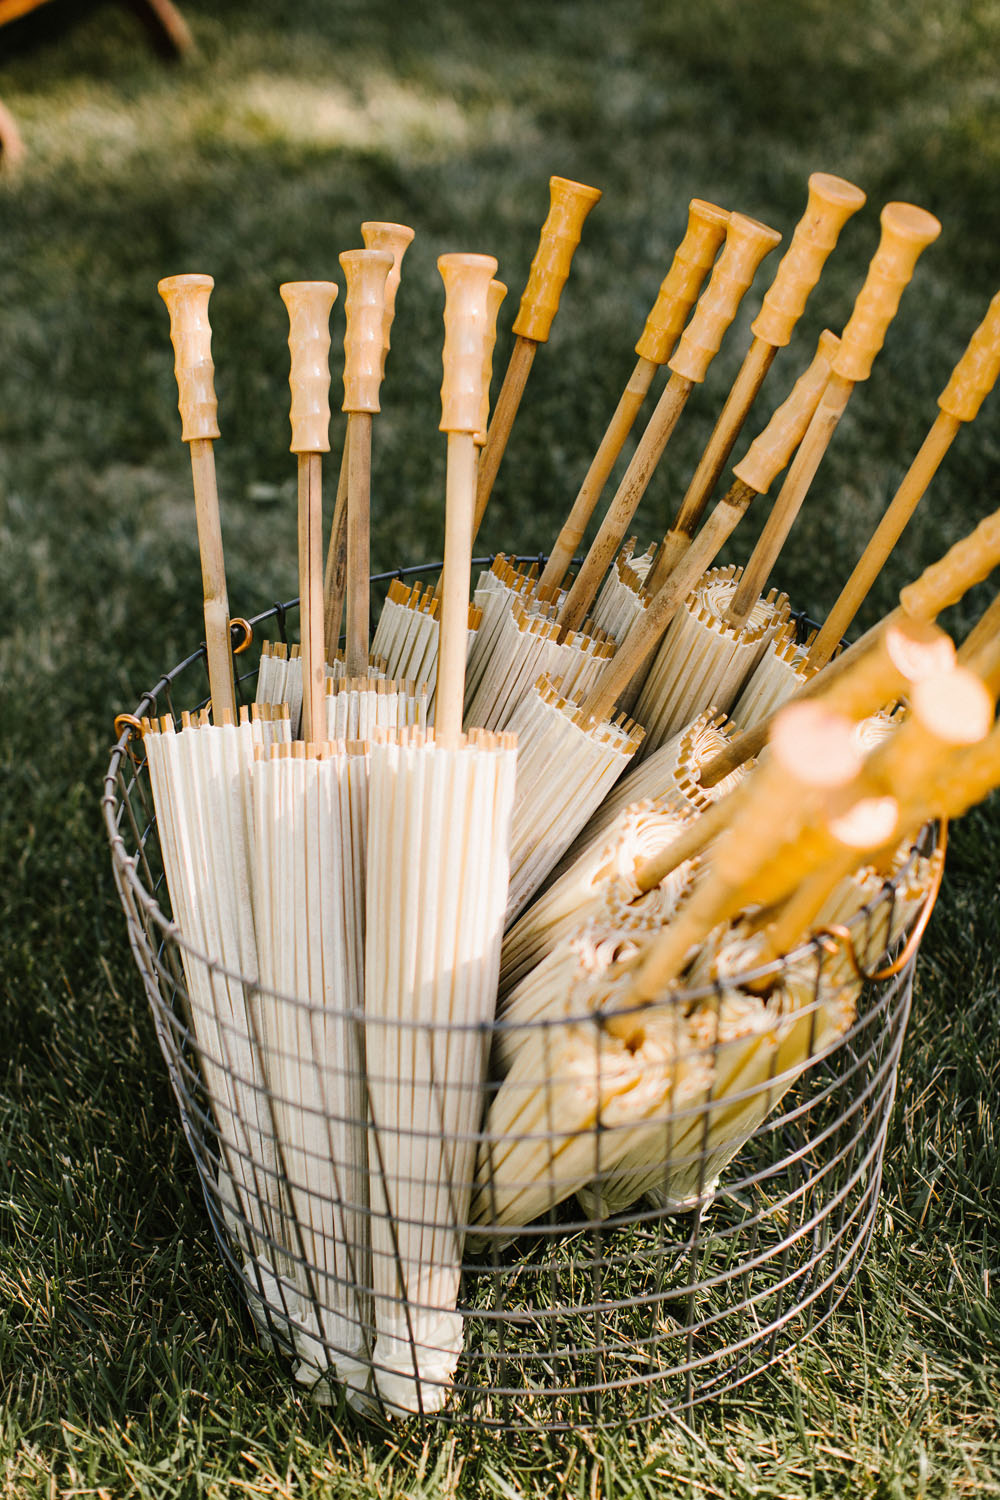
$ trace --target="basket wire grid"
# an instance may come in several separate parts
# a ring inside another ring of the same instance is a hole
[[[278,1119],[311,1106],[278,1094],[265,1083],[278,1054],[248,1003],[249,1037],[218,1026],[222,1056],[203,1056],[188,976],[194,964],[213,982],[242,980],[190,946],[171,921],[147,769],[140,745],[124,727],[106,774],[103,810],[129,936],[220,1250],[258,1325],[284,1353],[298,1353],[300,1380],[349,1364],[365,1377],[382,1369],[376,1344],[375,1303],[411,1345],[417,1410],[456,1424],[554,1430],[654,1420],[728,1393],[779,1360],[830,1317],[845,1295],[869,1247],[876,1217],[884,1148],[912,989],[915,943],[897,970],[858,989],[896,935],[897,876],[857,915],[846,942],[814,941],[796,957],[801,986],[811,987],[795,1017],[802,1057],[791,1065],[776,1045],[762,1074],[713,1098],[713,1075],[685,1101],[679,1094],[646,1123],[662,1136],[661,1180],[634,1201],[607,1205],[626,1124],[601,1111],[600,1052],[595,1050],[598,1100],[571,1173],[558,1159],[570,1129],[563,1115],[559,1055],[567,1019],[461,1027],[382,1021],[383,1037],[430,1060],[422,1085],[425,1116],[373,1122],[369,1072],[348,1078],[345,1060],[312,1046],[311,1068],[321,1110],[330,1150],[313,1164],[330,1186],[318,1195],[289,1163]],[[540,1104],[518,1143],[542,1152],[549,1203],[537,1218],[497,1226],[500,1186],[494,1164],[512,1142],[490,1131],[490,1109],[504,1085],[495,1068],[486,1070],[485,1123],[469,1134],[441,1132],[442,1079],[434,1072],[449,1045],[468,1044],[485,1055],[512,1035],[531,1055]],[[436,1351],[425,1330],[440,1304],[402,1293],[413,1273],[398,1240],[403,1226],[424,1233],[425,1270],[446,1280],[460,1269],[461,1356],[452,1382],[425,1374]],[[466,1163],[420,1227],[383,1210],[415,1186],[386,1166],[386,1155],[433,1146]],[[171,715],[204,703],[204,648],[163,676],[137,705],[136,716]],[[717,1019],[700,1052],[715,1066],[727,1046],[717,1031],[724,993],[719,982],[677,996],[675,1014],[697,1004]],[[254,1105],[264,1140],[227,1114],[205,1084],[220,1071]],[[268,996],[317,1043],[325,1009],[291,996]],[[368,1142],[367,1181],[337,1155],[336,1132],[346,1125]],[[266,609],[249,623],[274,627],[283,641],[295,602]],[[372,1017],[348,1014],[360,1057],[374,1053]],[[832,1041],[819,1034],[824,1018],[841,1003],[851,1005],[850,1022]],[[372,1242],[393,1260],[394,1295],[374,1273]],[[721,1112],[743,1106],[749,1124],[717,1140]],[[309,1251],[338,1227],[345,1242],[318,1267]],[[373,577],[374,585],[435,570],[426,564]],[[240,674],[237,656],[237,701],[251,697],[256,668]],[[248,1042],[262,1065],[250,1078],[239,1064]],[[321,1380],[319,1389],[336,1402],[339,1387]]]

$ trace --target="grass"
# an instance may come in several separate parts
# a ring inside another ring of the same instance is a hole
[[[0,1495],[158,1496],[934,1496],[1000,1493],[997,1282],[998,850],[996,807],[971,813],[954,831],[944,895],[923,947],[875,1241],[856,1288],[819,1342],[730,1402],[649,1432],[483,1442],[415,1428],[386,1439],[303,1404],[233,1302],[209,1233],[115,899],[97,806],[114,716],[202,634],[193,516],[157,278],[178,269],[209,269],[223,439],[217,450],[233,609],[249,611],[294,592],[294,476],[287,450],[286,331],[278,281],[329,274],[367,216],[415,224],[376,442],[373,566],[418,560],[440,550],[443,442],[436,430],[441,308],[433,260],[444,248],[492,249],[515,295],[524,281],[553,171],[602,185],[550,345],[540,353],[488,520],[488,546],[542,548],[577,485],[632,362],[631,349],[695,193],[792,228],[812,168],[843,172],[868,190],[871,206],[849,227],[788,355],[776,365],[769,402],[785,394],[822,324],[841,325],[877,237],[876,206],[897,195],[933,208],[945,226],[827,457],[780,578],[799,605],[825,610],[932,419],[935,398],[996,287],[999,11],[994,1],[847,0],[615,7],[584,0],[549,9],[514,0],[502,7],[187,0],[201,56],[181,69],[154,60],[126,9],[55,4],[0,35],[0,94],[19,119],[30,153],[22,178],[0,189],[4,250],[0,263],[0,640],[0,931],[5,1051],[0,1129]],[[890,604],[895,589],[994,504],[999,432],[993,403],[957,444],[859,623]],[[641,513],[651,534],[692,465],[744,346],[756,292],[691,407]],[[981,590],[949,621],[960,630],[985,599]]]

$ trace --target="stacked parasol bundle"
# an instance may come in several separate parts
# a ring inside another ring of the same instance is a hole
[[[997,603],[956,653],[936,618],[1000,563],[1000,512],[902,591],[898,608],[849,649],[837,645],[963,422],[971,421],[1000,370],[1000,295],[940,396],[941,413],[841,598],[813,638],[796,639],[786,596],[763,589],[853,389],[867,377],[919,256],[941,226],[912,204],[885,207],[879,248],[840,340],[826,330],[812,361],[737,465],[729,491],[709,510],[713,491],[778,351],[786,345],[843,227],[865,196],[842,180],[814,173],[807,208],[752,326],[753,339],[673,521],[655,554],[622,542],[694,386],[706,381],[713,357],[778,234],[753,220],[692,199],[687,226],[636,348],[638,360],[545,564],[497,553],[473,586],[472,553],[538,346],[546,341],[596,189],[553,177],[550,208],[513,327],[516,344],[491,420],[488,390],[503,288],[490,255],[446,254],[441,430],[447,433],[444,569],[437,583],[391,583],[372,637],[369,551],[371,444],[408,227],[365,223],[365,248],[339,256],[347,287],[343,409],[348,417],[329,539],[324,543],[322,463],[330,449],[329,346],[335,282],[288,282],[292,449],[297,459],[301,643],[262,650],[254,712],[238,711],[212,445],[218,435],[207,311],[211,277],[174,277],[160,284],[170,310],[184,439],[190,446],[201,553],[210,710],[142,723],[162,854],[214,1150],[214,1189],[255,1309],[280,1320],[302,1385],[396,1414],[439,1411],[454,1391],[464,1342],[463,1271],[477,1246],[491,1253],[571,1199],[598,1223],[705,1208],[730,1165],[859,1022],[866,978],[927,918],[943,857],[923,830],[958,813],[1000,781],[994,696],[1000,686]],[[661,367],[666,383],[575,578],[574,554]],[[718,557],[743,515],[788,467],[760,541],[742,569]]]

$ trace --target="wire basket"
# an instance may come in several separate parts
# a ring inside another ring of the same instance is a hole
[[[676,1042],[610,1041],[606,1014],[461,1028],[380,1022],[360,1014],[339,1014],[247,984],[246,1026],[221,1026],[215,1055],[207,1054],[198,1006],[213,988],[244,982],[187,944],[170,918],[146,759],[124,723],[106,775],[103,808],[128,933],[221,1252],[256,1321],[320,1397],[393,1416],[412,1410],[456,1424],[553,1430],[652,1420],[728,1393],[782,1358],[829,1317],[846,1294],[870,1244],[922,920],[903,898],[903,876],[886,881],[852,922],[757,975],[794,992],[794,1004],[753,1013],[751,1042],[734,1049],[732,985],[718,980],[674,997],[659,1021],[686,1028],[682,1070]],[[489,1058],[480,1124],[472,1132],[448,1130],[448,1049]],[[138,718],[201,707],[206,684],[203,647],[162,677],[135,708]],[[412,1062],[412,1085],[404,1113],[386,1117],[376,1063],[391,1048]],[[268,1085],[288,1038],[298,1038],[302,1086],[283,1093]],[[248,623],[286,638],[291,604],[275,606]],[[446,1191],[427,1192],[434,1175],[412,1163],[445,1163]],[[251,696],[257,668],[236,677],[239,702]],[[426,565],[374,577],[374,584],[436,570]],[[911,935],[895,963],[877,968],[908,931]],[[345,1158],[341,1142],[352,1134],[362,1151]],[[340,1044],[323,1045],[335,1021]]]

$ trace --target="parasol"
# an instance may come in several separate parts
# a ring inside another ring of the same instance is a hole
[[[505,936],[502,953],[499,992],[503,998],[527,971],[540,962],[559,942],[594,916],[611,889],[628,898],[641,894],[633,879],[637,862],[651,858],[675,839],[683,825],[695,815],[692,810],[671,796],[631,803],[614,818],[602,839],[590,841],[568,868],[533,902]],[[691,872],[688,864],[673,868],[666,877],[668,901],[674,906],[686,888]]]
[[[728,621],[739,629],[747,618],[770,573],[857,382],[867,380],[921,252],[939,236],[941,225],[934,216],[911,204],[891,202],[882,209],[880,241],[835,354],[830,379],[744,572],[728,613]]]
[[[602,195],[600,190],[555,175],[549,179],[550,205],[513,327],[515,343],[482,448],[477,475],[473,542],[480,528],[539,343],[547,342],[586,217]]]
[[[378,734],[372,747],[369,816],[365,1029],[369,1094],[376,1379],[380,1395],[390,1409],[434,1411],[446,1401],[462,1345],[462,1317],[455,1309],[461,1265],[460,1224],[466,1223],[485,1064],[485,1040],[496,994],[516,759],[511,738],[461,733],[476,463],[475,443],[480,411],[480,376],[489,282],[497,266],[492,257],[457,255],[438,260],[446,290],[442,429],[448,432],[447,510],[436,728],[433,733]]]
[[[612,470],[637,417],[657,371],[668,360],[725,236],[729,213],[696,197],[690,201],[687,227],[634,351],[639,357],[568,516],[554,544],[539,583],[543,589],[561,585]]]
[[[914,662],[914,644],[919,657],[921,627],[929,627],[941,612],[958,601],[977,583],[984,581],[1000,562],[1000,510],[993,512],[899,593],[899,605],[806,683],[791,702],[822,695],[827,701],[861,718],[904,694],[909,671]],[[771,715],[738,735],[700,772],[703,786],[710,787],[761,751],[775,717]]]
[[[258,915],[260,971],[260,1030],[287,1207],[291,1281],[298,1298],[289,1308],[300,1382],[312,1387],[331,1370],[358,1398],[368,1382],[369,1326],[366,1169],[360,1019],[363,1009],[364,877],[368,747],[327,740],[327,698],[324,665],[321,455],[329,450],[329,315],[338,288],[331,282],[285,283],[280,290],[289,314],[292,451],[297,454],[299,471],[299,555],[304,693],[302,719],[305,740],[261,756],[252,771],[256,850],[254,889]]]
[[[938,400],[939,414],[859,561],[809,649],[808,664],[814,670],[824,666],[851,625],[853,619],[919,503],[962,424],[973,420],[1000,373],[1000,292],[993,298],[986,316],[975,332]]]
[[[809,177],[807,205],[751,329],[752,341],[679,508],[676,519],[661,544],[649,582],[651,592],[660,587],[686,549],[778,350],[786,346],[847,220],[863,206],[866,194],[847,181],[825,173],[814,173]]]
[[[347,568],[347,491],[349,460],[346,434],[324,578],[324,635],[328,660],[332,662],[337,652],[346,586]],[[380,381],[384,376],[403,258],[415,232],[408,226],[389,222],[369,221],[360,225],[365,249],[391,253],[392,263],[386,278],[383,297],[383,343],[380,367]]]
[[[661,742],[672,689],[697,667],[707,668],[701,685],[705,695],[691,712],[717,701],[712,685],[712,658],[718,655],[720,676],[728,668],[740,644],[712,624],[717,589],[721,586],[719,574],[704,575],[756,496],[766,492],[801,439],[827,379],[833,335],[822,334],[813,360],[736,468],[734,481],[657,593],[645,597],[643,609],[587,705],[590,713],[604,713],[615,701],[630,712],[636,697],[643,703],[644,723],[656,723]],[[685,607],[691,591],[711,580],[705,619],[690,626],[684,618],[693,612]],[[689,666],[687,649],[674,645],[677,634],[692,634],[705,653]],[[759,611],[767,640],[768,612]],[[658,650],[643,686],[643,675],[657,646]],[[686,721],[675,714],[677,725]]]
[[[780,240],[780,234],[741,214],[730,215],[725,244],[692,317],[667,365],[672,374],[644,431],[618,489],[560,611],[559,622],[564,631],[577,628],[589,610],[603,578],[618,549],[693,388],[705,380],[710,365],[762,260]]]
[[[144,723],[143,730],[166,879],[175,921],[183,938],[182,961],[203,1079],[217,1125],[221,1150],[219,1189],[223,1213],[245,1251],[255,1256],[265,1278],[272,1276],[282,1250],[271,1125],[267,1116],[259,1061],[252,1046],[257,960],[250,872],[252,857],[250,778],[255,746],[288,735],[288,719],[258,711],[235,722],[227,595],[212,446],[218,433],[208,310],[212,279],[199,274],[162,279],[157,287],[169,311],[183,439],[190,444],[205,600],[206,648],[214,723],[184,715],[179,735],[171,719]],[[209,955],[218,968],[187,956],[192,952]]]

